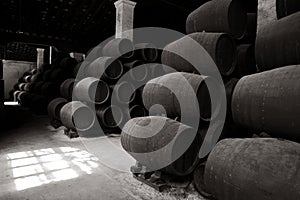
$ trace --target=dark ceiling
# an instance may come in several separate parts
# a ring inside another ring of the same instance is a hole
[[[52,45],[62,50],[69,51],[86,52],[88,49],[114,34],[115,28],[115,8],[114,4],[115,0],[0,0],[0,44],[2,47],[13,46],[19,46],[10,44],[15,42]],[[135,28],[140,27],[153,26],[171,28],[183,32],[185,31],[185,21],[188,14],[202,4],[209,0],[136,0],[137,4],[135,11]],[[30,44],[25,49],[29,51]]]

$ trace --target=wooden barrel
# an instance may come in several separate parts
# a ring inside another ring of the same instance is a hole
[[[254,46],[251,44],[242,44],[244,45],[239,45],[237,48],[237,56],[235,65],[235,69],[233,73],[233,76],[237,78],[240,78],[244,76],[253,74],[257,72],[255,57]]]
[[[96,113],[97,113],[98,120],[100,123],[101,127],[106,128],[114,129],[120,126],[122,123],[124,119],[123,113],[121,109],[116,106],[111,105],[113,106],[104,107],[97,109]],[[114,116],[112,110],[112,108],[114,111]]]
[[[204,180],[205,166],[206,162],[204,163],[202,163],[197,166],[193,174],[193,184],[196,190],[204,197],[211,199],[211,195],[207,192],[204,184]]]
[[[300,12],[296,13],[276,21],[271,22],[260,28],[257,35],[255,50],[256,61],[260,71],[263,71],[280,67],[285,66],[291,65],[300,64],[300,54],[299,56],[300,48],[299,44],[300,42],[300,26],[295,26],[295,24],[299,24],[300,18]]]
[[[198,160],[198,153],[202,143],[202,139],[201,135],[193,135],[193,129],[190,127],[181,123],[164,117],[154,116],[148,117],[134,118],[127,122],[122,131],[121,138],[121,143],[124,149],[135,159],[142,165],[146,166],[149,171],[158,170],[165,165],[168,165],[162,171],[179,176],[184,176],[189,174],[194,170]],[[146,154],[150,153],[150,155]]]
[[[53,71],[54,70],[48,69],[50,70],[45,70],[47,71],[43,72],[43,81],[50,81],[51,79],[51,75]]]
[[[191,38],[201,45],[207,52],[214,61],[218,68],[221,74],[225,76],[229,75],[233,72],[234,68],[234,63],[236,56],[236,47],[234,42],[232,38],[228,34],[222,33],[194,33],[187,36]],[[170,44],[166,47],[164,49],[161,60],[162,60],[162,63],[175,69],[178,71],[193,72],[199,73],[195,68],[182,57],[171,52],[174,49],[180,48],[182,42],[188,42],[188,39],[182,38]],[[187,44],[185,48],[190,48]],[[187,49],[187,53],[191,52]]]
[[[30,81],[31,83],[38,82],[43,80],[43,73],[38,72],[38,73],[35,74],[31,76],[31,80]]]
[[[35,68],[34,68],[30,70],[30,74],[32,75],[36,74],[38,70]]]
[[[18,84],[18,88],[20,91],[24,91],[24,89],[26,85],[26,83],[20,83]]]
[[[255,13],[247,13],[247,20],[246,31],[244,35],[237,43],[242,44],[255,43],[256,36],[257,30],[257,14]]]
[[[80,81],[74,86],[73,93],[76,98],[81,101],[89,102],[97,104],[101,104],[105,103],[109,99],[110,93],[110,89],[108,85],[103,81],[96,78],[90,77],[89,77]]]
[[[299,11],[300,11],[300,1],[296,0],[276,0],[276,8],[277,18],[280,19],[290,15]]]
[[[51,65],[47,63],[42,64],[39,68],[39,72],[44,72],[51,69]]]
[[[60,89],[60,93],[62,97],[68,100],[71,100],[72,98],[73,89],[75,81],[75,79],[68,79],[66,80],[61,84]]]
[[[35,84],[34,93],[39,94],[41,94],[42,90],[42,89],[44,82],[40,81]]]
[[[207,191],[213,195],[216,199],[229,200],[246,200],[250,199],[267,200],[300,199],[300,174],[299,170],[300,166],[300,144],[289,141],[284,141],[270,138],[266,139],[257,138],[255,139],[231,139],[223,140],[217,144],[209,156],[205,169],[204,180]]]
[[[103,48],[102,53],[103,51],[103,56],[105,56],[117,58],[121,57],[124,58],[130,58],[133,56],[134,52],[133,53],[134,48],[133,44],[129,39],[115,38],[117,39],[113,39],[106,44]]]
[[[67,128],[74,130],[82,131],[86,131],[90,129],[94,125],[95,121],[95,113],[87,106],[81,102],[77,101],[73,101],[73,102],[68,103],[63,106],[60,112],[61,121],[63,125]]]
[[[60,112],[63,106],[69,102],[66,99],[62,98],[57,98],[53,100],[48,104],[47,111],[48,111],[48,115],[52,121],[54,119],[56,120],[60,120]]]
[[[130,115],[131,118],[144,117],[147,115],[147,112],[145,108],[144,107],[144,106],[139,105],[135,105],[131,107],[129,111]]]
[[[144,65],[144,62],[140,60],[136,60],[129,63],[125,63],[124,65],[124,68],[128,71],[132,80],[137,81],[143,81],[147,78],[149,74],[149,70],[147,66],[145,66],[141,67],[138,66],[140,66]],[[131,70],[135,68],[138,67],[138,69],[134,70]]]
[[[240,1],[236,0],[227,0],[223,1],[213,0],[204,4],[190,14],[187,19],[186,24],[186,29],[187,33],[200,32],[224,32],[229,34],[238,39],[239,38],[243,37],[246,27],[247,17],[246,12],[243,7]]]
[[[123,72],[123,66],[121,62],[117,59],[110,57],[99,57],[87,66],[87,68],[85,68],[85,72],[87,76],[98,78],[101,78],[102,80],[109,81],[115,81],[119,79],[122,76]]]
[[[59,66],[66,71],[70,71],[74,70],[74,69],[78,63],[74,58],[68,57],[63,58],[60,62],[59,65]]]
[[[120,83],[119,83],[112,88],[113,89],[116,96],[114,96],[116,99],[118,103],[124,104],[128,104],[134,101],[136,97],[136,94],[134,86],[130,83],[130,82],[124,81]],[[129,94],[130,96],[129,101],[127,97]]]
[[[18,103],[19,101],[21,105],[25,107],[29,107],[31,100],[32,102],[33,94],[28,93],[23,91],[24,92],[19,93],[18,98]]]
[[[29,75],[24,77],[23,78],[24,82],[29,83],[31,82],[31,77],[34,75]]]
[[[232,99],[232,111],[234,122],[240,126],[259,132],[265,132],[274,137],[278,137],[296,141],[300,141],[300,137],[299,133],[300,129],[300,106],[299,102],[300,96],[300,68],[299,64],[294,66],[289,66],[276,69],[244,77],[238,82],[235,88]]]
[[[70,74],[62,69],[58,68],[56,69],[54,69],[51,74],[50,76],[50,80],[54,81],[55,82],[60,83],[64,81],[67,77],[70,77]]]
[[[29,108],[36,114],[40,115],[44,115],[47,114],[47,106],[49,102],[48,101],[46,97],[45,96],[33,94],[33,95],[29,104]]]
[[[15,102],[19,101],[19,94],[22,92],[18,90],[16,91],[14,91],[13,96],[13,101]]]
[[[140,44],[135,44],[135,57],[142,60],[146,62],[155,62],[158,58],[158,51],[154,45],[150,43],[138,43]]]
[[[232,98],[234,90],[235,87],[239,80],[239,79],[234,78],[232,79],[231,79],[225,83],[225,87],[227,102],[227,111],[226,120],[231,122],[233,121],[232,116],[231,106]]]
[[[41,95],[42,95],[50,99],[52,99],[59,96],[59,85],[55,83],[51,82],[45,82],[42,86],[41,91]]]
[[[81,66],[81,64],[84,62],[79,62],[75,67],[73,71],[73,78],[76,78]]]
[[[168,117],[181,117],[181,107],[184,102],[179,103],[177,98],[184,99],[197,98],[200,111],[201,115],[200,118],[206,121],[210,119],[211,113],[211,104],[209,92],[205,82],[209,77],[193,74],[180,72],[172,73],[155,79],[153,79],[146,84],[143,90],[142,96],[144,105],[145,105],[146,109],[150,110],[152,106],[158,104],[163,106]],[[195,105],[184,104],[185,112],[189,113],[189,110],[191,114],[190,118],[195,116],[191,113],[195,113]],[[174,84],[173,91],[172,91],[167,87]],[[192,86],[194,93],[187,89]],[[178,93],[177,97],[176,97],[175,93]],[[158,114],[165,114],[163,113],[155,113]]]
[[[150,65],[146,67],[149,69],[151,77],[154,78],[156,78],[164,75],[167,74],[167,71],[166,71],[164,66],[162,64],[158,64],[155,63],[151,64],[147,64]]]
[[[24,86],[24,91],[29,92],[31,91],[31,84],[30,83],[26,83]]]

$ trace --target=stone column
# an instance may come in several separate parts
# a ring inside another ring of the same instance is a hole
[[[129,0],[119,0],[115,2],[116,12],[116,38],[126,38],[130,40],[133,40],[133,30],[134,14],[134,10],[136,3]]]
[[[259,31],[261,27],[269,23],[270,22],[277,20],[276,5],[276,0],[258,0],[258,7],[257,28],[257,32]]]
[[[39,48],[37,48],[37,69],[39,70],[42,64],[43,66],[44,63],[44,55],[45,49]]]

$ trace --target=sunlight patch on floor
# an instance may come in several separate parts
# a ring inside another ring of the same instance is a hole
[[[7,159],[10,164],[11,170],[14,180],[15,187],[18,191],[40,186],[42,185],[60,181],[68,180],[76,178],[83,174],[92,174],[95,169],[99,166],[97,162],[98,158],[87,152],[76,148],[68,147],[61,147],[55,149],[51,148],[20,152],[7,154]]]

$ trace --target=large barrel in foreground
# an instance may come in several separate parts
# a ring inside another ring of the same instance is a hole
[[[247,17],[246,12],[243,7],[240,1],[236,0],[226,0],[222,1],[214,0],[206,3],[201,6],[190,14],[187,19],[186,25],[186,29],[187,33],[200,32],[223,32],[231,34],[235,38],[241,38],[245,33]]]
[[[300,28],[299,24],[300,20],[300,12],[298,12],[289,16],[276,21],[271,22],[260,28],[258,32],[256,41],[255,50],[256,61],[260,71],[263,71],[280,67],[284,66],[300,64],[300,36]]]
[[[180,176],[187,175],[193,171],[198,161],[198,154],[202,141],[201,134],[197,135],[191,127],[170,119],[156,116],[157,117],[147,117],[135,118],[127,122],[122,131],[121,140],[122,145],[125,150],[142,165],[146,166],[149,171],[163,169],[168,173]]]
[[[161,113],[152,113],[155,114],[167,114],[168,117],[176,117],[185,116],[184,113],[188,114],[192,119],[199,113],[196,109],[199,105],[200,112],[201,118],[205,120],[210,119],[211,113],[211,104],[209,92],[205,80],[209,81],[209,78],[205,76],[202,76],[189,73],[180,72],[176,72],[159,77],[148,82],[145,86],[143,90],[143,101],[146,108],[150,111],[154,107],[152,106],[160,105],[165,109],[156,111]],[[197,105],[192,104],[190,100],[194,98],[199,102],[193,102],[197,104]],[[167,113],[162,113],[165,111]]]
[[[161,58],[162,64],[166,65],[173,68],[178,71],[188,72],[195,73],[203,73],[204,70],[218,70],[213,68],[212,64],[217,66],[221,74],[226,76],[231,74],[234,68],[233,64],[236,56],[236,48],[235,44],[233,40],[228,34],[220,33],[193,33],[178,40],[171,43],[165,47],[162,53]],[[190,63],[191,61],[196,63]],[[197,64],[198,66],[193,66]]]
[[[296,141],[300,141],[300,105],[299,101],[300,97],[300,68],[299,64],[294,66],[288,66],[244,77],[238,82],[235,88],[232,99],[232,114],[235,123],[249,129],[257,131],[258,133],[265,132],[274,137],[284,138]]]
[[[219,142],[209,156],[205,169],[204,180],[207,191],[213,195],[217,200],[247,200],[251,199],[260,200],[279,200],[288,199],[295,200],[300,199],[300,161],[300,144],[289,141],[285,141],[274,139],[229,139]]]
[[[81,102],[77,101],[73,101],[63,106],[60,112],[60,116],[62,124],[67,128],[74,130],[82,131],[86,131],[90,129],[91,129],[95,122],[95,113],[87,106]]]

